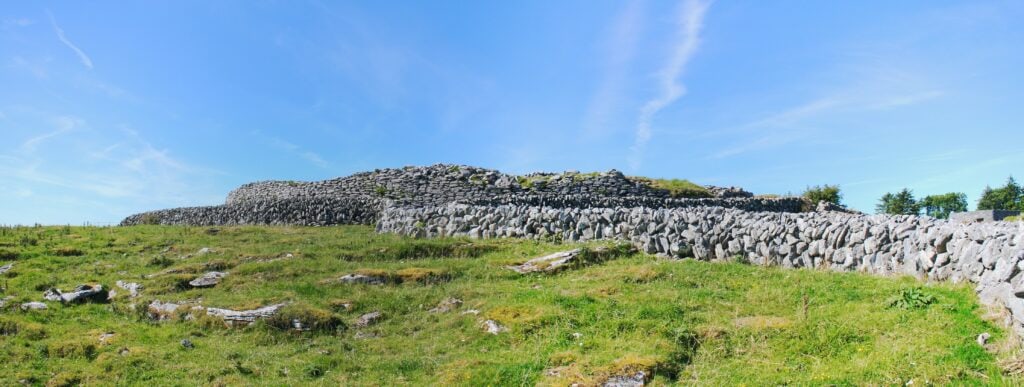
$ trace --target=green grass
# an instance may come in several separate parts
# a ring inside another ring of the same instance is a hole
[[[704,187],[684,179],[658,179],[643,177],[629,177],[629,179],[646,185],[651,188],[664,190],[668,191],[670,196],[676,198],[703,198],[712,197],[712,194]]]
[[[50,305],[49,311],[23,312],[12,306],[0,311],[0,385],[30,384],[277,385],[563,385],[575,382],[594,384],[613,374],[643,369],[654,373],[653,384],[750,385],[801,385],[958,384],[1019,383],[1002,375],[995,355],[973,341],[980,332],[990,332],[998,344],[1014,339],[983,319],[971,289],[945,284],[923,285],[912,279],[768,268],[740,264],[672,261],[636,253],[551,275],[518,275],[504,266],[575,246],[516,240],[417,240],[373,233],[371,227],[256,227],[200,228],[141,226],[128,228],[0,228],[1,265],[14,261],[14,269],[0,278],[11,303],[40,300],[46,287],[69,289],[80,283],[99,283],[111,288],[118,279],[143,283],[142,297],[128,300],[125,290],[110,304]],[[279,318],[244,328],[227,328],[208,318],[150,322],[130,305],[152,300],[201,302],[210,307],[248,309],[279,302],[292,302]],[[403,279],[382,286],[342,285],[332,280],[355,271],[373,271]],[[231,273],[215,288],[188,289],[177,282],[214,267]],[[385,318],[377,325],[358,329],[352,324],[359,315],[380,310]],[[451,296],[465,301],[454,313],[429,313],[429,309]],[[286,332],[291,317],[303,318],[315,324],[310,332]],[[495,319],[510,331],[490,336],[480,326],[483,319]],[[929,300],[894,308],[893,299]],[[204,246],[215,249],[213,253],[189,257]],[[193,350],[181,347],[182,338],[194,343]],[[98,339],[104,333],[114,333],[104,343]],[[480,310],[480,315],[460,313],[470,309]]]
[[[1019,221],[1023,219],[1024,219],[1024,216],[1017,215],[1019,216],[1009,216],[1004,218],[1003,221]]]

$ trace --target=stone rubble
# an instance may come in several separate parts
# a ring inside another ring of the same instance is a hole
[[[360,328],[367,327],[371,325],[375,325],[383,319],[383,314],[379,311],[376,311],[364,314],[357,318],[353,324],[356,327]]]
[[[457,298],[450,297],[440,302],[436,307],[429,310],[430,313],[446,313],[459,308],[463,303],[463,301]]]
[[[212,287],[220,283],[223,278],[228,275],[227,273],[214,271],[212,272],[208,272],[197,278],[189,282],[189,285],[194,288],[207,288]]]
[[[128,291],[131,298],[135,298],[139,296],[141,291],[144,287],[142,285],[137,283],[119,280],[114,284],[120,288]]]

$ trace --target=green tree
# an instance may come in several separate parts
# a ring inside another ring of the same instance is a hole
[[[839,205],[841,204],[842,196],[840,189],[838,185],[825,185],[821,186],[807,187],[802,196],[806,199],[816,204],[820,201],[824,201]]]
[[[981,197],[978,202],[977,210],[1024,210],[1024,190],[1016,182],[1014,178],[1010,175],[1005,186],[999,188],[993,189],[987,186],[983,191]]]
[[[912,191],[905,188],[897,194],[887,193],[881,198],[876,208],[876,212],[894,215],[917,215],[920,211],[920,205],[913,196]]]
[[[948,219],[950,213],[966,211],[968,206],[966,196],[967,195],[963,193],[952,192],[940,195],[930,195],[923,198],[918,204],[922,207],[926,215],[942,219]]]

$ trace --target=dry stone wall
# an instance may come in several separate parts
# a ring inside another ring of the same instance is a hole
[[[208,226],[231,225],[289,225],[320,226],[350,224],[371,224],[376,220],[383,203],[378,200],[322,198],[315,199],[295,198],[293,199],[262,199],[218,206],[192,207],[153,211],[130,216],[120,223],[125,226],[148,224]]]
[[[813,268],[841,271],[858,271],[884,275],[909,275],[931,280],[966,281],[975,284],[984,303],[1006,307],[1011,317],[1008,322],[1019,332],[1024,333],[1024,254],[1024,234],[1021,223],[998,222],[994,223],[962,224],[925,217],[850,214],[842,212],[822,212],[800,213],[747,211],[717,207],[654,208],[645,207],[617,208],[557,208],[513,205],[483,206],[452,204],[447,206],[385,208],[377,225],[377,231],[424,237],[463,236],[478,238],[506,237],[584,241],[599,239],[618,239],[630,241],[647,253],[710,260],[742,259],[753,264]]]

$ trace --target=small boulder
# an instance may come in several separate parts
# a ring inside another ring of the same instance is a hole
[[[183,339],[180,341],[180,345],[185,349],[192,349],[194,348],[194,344],[188,339]]]
[[[251,324],[257,320],[267,318],[275,315],[279,309],[285,306],[285,302],[251,310],[238,311],[216,308],[206,308],[207,315],[221,317],[229,325],[246,325]]]
[[[350,274],[343,276],[338,279],[339,282],[347,284],[357,284],[378,285],[382,285],[387,282],[387,278],[380,276],[369,275],[354,273],[356,274]]]
[[[383,319],[383,314],[379,311],[375,311],[370,313],[365,314],[357,318],[353,325],[356,327],[365,327],[376,324]]]
[[[0,267],[0,274],[3,274],[9,271],[13,268],[13,263],[9,263]]]
[[[209,272],[189,282],[189,285],[195,288],[205,288],[212,287],[218,284],[228,273],[212,271],[214,272]]]
[[[985,332],[980,334],[979,334],[976,340],[979,345],[984,346],[986,345],[991,336],[989,333]]]
[[[486,332],[494,335],[498,335],[500,333],[508,331],[508,328],[503,326],[496,321],[492,320],[486,320],[483,324]]]

